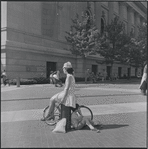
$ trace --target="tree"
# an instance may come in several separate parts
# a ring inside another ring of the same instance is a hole
[[[66,39],[69,44],[70,42],[70,48],[67,50],[70,50],[72,53],[73,54],[77,56],[81,56],[84,60],[84,64],[86,60],[85,60],[88,55],[95,55],[97,52],[99,46],[99,42],[100,36],[99,32],[96,26],[95,25],[94,18],[86,11],[84,15],[81,16],[81,19],[77,13],[75,19],[72,19],[72,25],[69,27],[71,28],[69,32],[66,31],[67,36],[65,36]],[[85,69],[85,63],[84,65],[84,71]]]
[[[141,64],[142,67],[144,63],[147,59],[147,53],[146,55],[147,51],[147,21],[145,22],[140,26],[139,27],[139,34],[137,39],[136,42],[141,53],[141,61],[142,59]]]
[[[133,38],[131,35],[131,39],[127,47],[122,50],[120,50],[121,56],[120,55],[120,60],[121,62],[137,68],[139,67],[143,67],[143,65],[147,58],[146,56],[147,44],[147,23],[145,23],[141,26],[139,26],[139,33],[138,38]]]
[[[121,51],[129,44],[130,40],[130,36],[124,33],[124,26],[123,22],[119,21],[119,17],[115,17],[111,22],[110,24],[106,25],[104,32],[103,38],[101,38],[101,45],[99,49],[98,53],[104,57],[104,63],[109,64],[111,64],[111,70],[110,74],[112,78],[112,68],[115,61],[119,61],[120,59],[121,56],[122,58]]]
[[[141,57],[141,53],[135,41],[137,40],[133,38],[131,38],[131,39],[127,45],[119,50],[120,52],[120,54],[119,61],[123,64],[129,65],[131,69],[131,66],[138,68],[140,65],[138,64],[140,64],[142,60]],[[131,76],[130,74],[129,78]]]

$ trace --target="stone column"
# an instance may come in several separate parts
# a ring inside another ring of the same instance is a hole
[[[102,16],[101,9],[101,2],[94,2],[95,7],[94,5],[95,18],[96,20],[96,25],[100,33],[101,27],[101,14]]]
[[[137,38],[138,34],[138,27],[140,22],[139,17],[139,15],[136,11],[135,14],[135,35]]]
[[[109,2],[108,5],[109,3],[109,17],[108,15],[109,19],[109,23],[110,25],[112,18],[113,20],[113,10],[114,12],[113,7],[114,7],[113,2]]]
[[[119,17],[120,21],[123,21],[124,17],[124,9],[125,5],[124,7],[125,3],[126,2],[119,2]]]
[[[128,13],[127,18],[128,22],[127,27],[127,33],[130,34],[132,23],[132,19],[131,21],[132,17],[132,12],[133,14],[132,9],[129,5],[128,7]]]

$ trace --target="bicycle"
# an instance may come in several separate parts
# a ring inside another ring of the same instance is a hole
[[[47,114],[49,107],[50,106],[45,107],[43,111],[43,118],[45,119],[45,123],[51,126],[56,125],[54,124],[58,124],[56,123],[61,119],[60,110],[57,110],[61,108],[59,106],[62,104],[59,104],[59,105],[55,107],[54,114],[54,115],[53,119],[47,120],[49,119],[46,119]],[[93,120],[93,114],[90,108],[86,106],[82,105],[81,106],[80,104],[78,109],[81,111],[81,115],[89,118],[92,120]]]

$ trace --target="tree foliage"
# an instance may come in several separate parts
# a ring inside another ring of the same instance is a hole
[[[120,61],[123,63],[124,63],[128,64],[132,66],[139,67],[143,66],[143,63],[146,61],[147,57],[146,53],[147,49],[147,25],[146,23],[141,26],[139,26],[139,33],[138,38],[135,38],[131,37],[131,39],[128,45],[125,49],[120,51],[121,53]]]
[[[66,39],[69,44],[70,42],[70,49],[69,49],[73,54],[81,56],[85,58],[88,55],[96,54],[96,52],[98,49],[100,35],[97,28],[96,27],[94,23],[94,22],[93,18],[85,13],[85,14],[81,16],[81,19],[77,13],[75,19],[72,19],[72,25],[69,27],[71,28],[69,32],[66,31],[67,36],[65,36]]]
[[[146,62],[147,58],[147,22],[143,23],[140,27],[139,25],[139,34],[137,40],[137,42],[136,42],[141,53],[142,66],[145,60]]]
[[[116,17],[111,21],[112,22],[105,27],[105,31],[104,38],[101,39],[101,45],[99,50],[99,54],[100,54],[105,58],[105,62],[113,64],[117,59],[118,61],[121,56],[120,50],[121,51],[128,45],[130,41],[130,37],[126,34],[124,32],[124,26],[123,22],[119,21],[119,19],[120,18]]]

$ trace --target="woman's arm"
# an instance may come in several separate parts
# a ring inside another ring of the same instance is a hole
[[[70,76],[68,76],[66,80],[66,82],[64,90],[64,95],[62,101],[62,103],[65,103],[66,101],[66,97],[68,93],[69,88],[72,81],[72,77]]]

